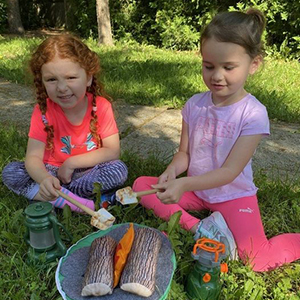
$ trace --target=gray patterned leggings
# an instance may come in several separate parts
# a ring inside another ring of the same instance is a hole
[[[100,183],[102,187],[101,190],[104,193],[122,186],[126,181],[128,174],[128,169],[124,162],[117,160],[101,163],[92,168],[84,169],[76,169],[73,174],[72,181],[68,184],[62,184],[62,186],[79,196],[85,198],[92,198],[93,194],[94,184],[95,182]],[[26,170],[24,162],[11,162],[3,169],[2,176],[3,183],[11,190],[17,194],[24,196],[31,201],[39,190],[39,185],[30,177]],[[49,164],[45,164],[47,171],[53,176],[57,177],[58,167]]]

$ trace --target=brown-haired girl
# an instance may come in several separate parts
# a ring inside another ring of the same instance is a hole
[[[171,163],[159,177],[141,177],[135,180],[134,191],[146,190],[151,187],[161,189],[159,193],[142,197],[141,204],[155,212],[158,216],[166,220],[177,211],[182,211],[180,222],[181,226],[195,234],[195,239],[204,236],[224,242],[229,255],[234,259],[236,245],[239,257],[245,262],[249,262],[255,271],[267,271],[300,258],[300,233],[281,234],[268,240],[264,232],[256,195],[257,189],[253,181],[251,159],[261,139],[269,134],[269,121],[266,108],[252,95],[245,90],[244,86],[248,75],[254,74],[262,61],[262,45],[261,38],[265,23],[264,17],[260,11],[252,9],[246,12],[228,12],[217,15],[206,28],[201,37],[202,77],[209,91],[196,94],[189,99],[182,111],[183,120],[180,146]],[[203,210],[204,208],[213,212],[209,217],[201,220],[188,212],[190,210]],[[177,176],[186,171],[188,176],[177,178]]]
[[[126,165],[119,158],[120,150],[119,135],[111,104],[105,97],[102,86],[97,83],[97,76],[100,70],[98,55],[92,51],[78,38],[68,34],[55,36],[49,37],[41,43],[33,54],[30,63],[30,67],[33,74],[37,97],[37,102],[32,115],[25,162],[12,162],[5,167],[2,174],[5,185],[19,195],[22,195],[31,200],[50,201],[56,207],[62,208],[67,204],[75,211],[82,211],[58,195],[57,190],[61,190],[94,210],[94,203],[91,199],[95,181],[102,185],[102,193],[107,194],[123,184],[127,178],[128,173]]]

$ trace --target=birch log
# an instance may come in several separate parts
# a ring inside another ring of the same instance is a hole
[[[159,234],[155,231],[149,228],[141,228],[136,231],[134,241],[125,267],[122,274],[120,282],[120,288],[125,291],[139,295],[145,297],[151,296],[155,289],[155,278],[157,263],[158,256],[161,245],[161,240]]]
[[[117,243],[114,239],[109,236],[105,236],[96,239],[93,241],[90,250],[90,255],[88,265],[85,274],[83,282],[82,296],[100,296],[112,293],[113,287],[113,262],[114,254]]]

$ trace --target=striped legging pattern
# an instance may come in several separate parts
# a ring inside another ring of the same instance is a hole
[[[119,160],[112,161],[101,163],[92,168],[84,169],[76,169],[73,174],[71,182],[68,184],[62,184],[62,186],[79,196],[85,198],[91,198],[93,195],[94,183],[98,183],[101,184],[101,192],[104,193],[119,187],[125,183],[128,175],[128,169],[124,162]],[[26,170],[24,162],[11,162],[3,169],[2,178],[3,183],[11,190],[17,194],[32,200],[33,196],[33,190],[38,191],[38,184],[31,178]],[[58,167],[49,164],[45,164],[47,171],[53,176],[57,177]]]

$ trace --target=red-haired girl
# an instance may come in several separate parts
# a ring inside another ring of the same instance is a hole
[[[89,49],[81,40],[71,35],[64,34],[50,37],[41,43],[33,54],[30,63],[30,67],[33,74],[37,97],[37,104],[34,109],[32,116],[25,162],[12,162],[5,167],[2,175],[4,184],[18,195],[22,195],[31,200],[50,201],[56,207],[62,208],[67,204],[75,211],[82,211],[58,195],[56,191],[60,189],[92,209],[94,209],[94,203],[91,199],[95,181],[102,185],[102,193],[105,194],[122,185],[127,178],[128,173],[126,165],[119,158],[120,150],[119,135],[111,104],[104,96],[103,88],[97,81],[97,76],[100,71],[99,59],[97,54]]]

